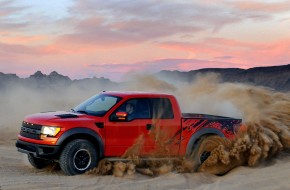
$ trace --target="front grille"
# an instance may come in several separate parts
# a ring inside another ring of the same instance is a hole
[[[21,136],[33,139],[41,140],[40,139],[41,130],[42,126],[40,125],[29,123],[24,121],[22,124],[21,130],[20,133]]]

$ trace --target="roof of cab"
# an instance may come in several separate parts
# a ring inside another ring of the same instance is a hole
[[[159,96],[167,97],[172,96],[171,94],[161,93],[152,92],[136,91],[103,91],[100,93],[105,94],[112,95],[122,97],[126,97],[130,96],[137,97],[161,97]]]

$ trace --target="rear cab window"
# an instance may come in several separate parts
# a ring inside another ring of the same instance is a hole
[[[174,113],[172,107],[171,101],[167,98],[153,98],[152,100],[151,98],[152,104],[152,108],[153,118],[156,119],[173,119],[174,117]]]

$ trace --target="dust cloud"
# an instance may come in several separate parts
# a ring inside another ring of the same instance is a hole
[[[257,87],[243,84],[223,83],[217,83],[218,79],[216,75],[210,75],[207,77],[202,77],[197,79],[197,81],[182,91],[187,94],[187,102],[191,100],[194,102],[204,95],[211,96],[206,99],[210,101],[209,105],[213,105],[207,111],[215,114],[219,114],[229,110],[221,105],[218,109],[215,105],[219,102],[228,102],[237,109],[232,110],[233,116],[240,114],[243,120],[243,129],[234,141],[219,141],[216,147],[212,149],[210,157],[205,161],[199,169],[199,171],[205,171],[216,174],[224,173],[237,166],[242,165],[255,166],[265,160],[269,159],[283,150],[290,149],[290,98],[289,94],[282,93],[261,87]],[[209,138],[208,141],[214,141]]]
[[[179,100],[182,110],[187,112],[204,113],[234,117],[243,119],[243,124],[236,138],[232,140],[225,139],[217,136],[211,136],[205,140],[202,146],[207,146],[206,149],[212,152],[206,161],[201,166],[197,168],[198,172],[206,172],[214,174],[223,174],[238,166],[256,166],[263,161],[268,160],[282,151],[290,149],[290,95],[286,93],[276,92],[271,89],[238,83],[221,83],[217,74],[207,74],[209,75],[199,76],[190,84],[170,84],[166,82],[150,76],[139,76],[131,86],[134,90],[140,90],[140,86],[145,90],[156,92],[166,92],[174,94]],[[193,160],[184,158],[179,160],[151,161],[135,163],[136,171],[150,176],[154,176],[173,171],[182,173],[196,171],[196,162]],[[139,142],[132,147],[140,147]],[[126,155],[130,158],[127,151]],[[134,155],[134,150],[131,155]],[[160,133],[153,133],[157,135]],[[153,138],[160,138],[155,136]],[[121,163],[114,163],[118,165]]]
[[[266,160],[270,159],[282,151],[290,148],[290,95],[286,93],[276,92],[271,89],[238,83],[225,83],[221,82],[218,75],[214,74],[209,74],[196,77],[192,83],[167,82],[156,77],[147,75],[138,76],[128,82],[118,86],[93,86],[82,87],[74,85],[57,87],[50,87],[38,88],[15,85],[8,88],[1,92],[0,97],[1,108],[0,113],[1,124],[0,143],[16,138],[19,129],[24,116],[35,112],[61,110],[69,110],[87,98],[103,90],[130,90],[160,92],[174,94],[180,102],[181,111],[186,112],[203,113],[234,117],[243,119],[243,126],[236,138],[232,140],[222,139],[215,136],[205,139],[204,146],[211,143],[211,147],[205,147],[211,150],[210,156],[197,170],[201,172],[207,172],[215,174],[223,174],[238,166],[244,165],[253,167]],[[110,162],[106,160],[100,161],[99,166],[86,173],[101,175],[113,175],[121,177],[125,175],[131,175],[136,172],[152,176],[159,175],[173,171],[182,173],[196,171],[196,165],[193,160],[182,158],[176,160],[154,161],[141,161],[136,154],[128,150],[124,158],[130,158],[130,162]],[[141,137],[131,150],[138,150],[142,144],[142,139]],[[159,135],[163,133],[156,132],[154,138],[162,139]]]
[[[53,111],[64,110],[68,111],[72,108],[76,106],[83,101],[99,92],[108,89],[118,90],[116,87],[112,88],[104,86],[81,86],[76,84],[74,85],[52,84],[48,85],[40,85],[35,81],[30,82],[32,83],[26,84],[14,83],[4,88],[0,89],[0,131],[1,129],[0,138],[0,144],[6,142],[10,140],[15,140],[19,131],[24,117],[27,115],[40,112]]]

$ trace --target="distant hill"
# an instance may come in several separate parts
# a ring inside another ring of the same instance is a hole
[[[222,82],[236,82],[256,85],[268,87],[272,88],[279,91],[290,91],[290,64],[288,65],[277,66],[263,67],[257,67],[248,69],[230,68],[209,68],[185,72],[177,71],[161,71],[156,74],[159,78],[169,82],[174,81],[190,82],[194,80],[198,75],[203,74],[212,73],[216,73],[220,75]],[[70,86],[77,86],[86,89],[93,88],[97,86],[104,90],[109,90],[115,87],[124,85],[127,83],[118,83],[102,77],[98,78],[86,78],[77,80],[73,80],[66,76],[60,74],[55,71],[52,72],[48,75],[43,74],[41,71],[37,71],[37,72],[31,75],[27,78],[20,78],[15,74],[5,74],[0,71],[0,90],[8,86],[12,86],[16,83],[27,87],[31,86],[32,87],[41,88],[43,87],[48,88],[52,88],[56,89],[63,88]]]
[[[105,90],[106,85],[109,87],[115,86],[118,84],[107,79],[102,77],[98,78],[94,77],[95,78],[87,78],[75,80],[71,80],[68,76],[65,76],[60,74],[55,71],[52,72],[48,75],[43,74],[41,71],[38,71],[31,75],[27,78],[20,78],[15,74],[5,74],[1,72],[0,73],[0,89],[15,85],[21,85],[25,87],[29,87],[41,89],[60,89],[65,88],[71,86],[75,86],[85,88],[83,89],[90,88],[95,86],[104,87]]]
[[[210,68],[190,71],[186,72],[176,71],[162,71],[158,73],[158,76],[166,80],[172,80],[170,79],[178,80],[186,82],[191,82],[196,76],[200,74],[215,73],[219,74],[223,82],[235,82],[251,84],[268,87],[281,91],[290,91],[290,64],[288,65],[277,66],[263,67],[257,67],[248,69],[230,68]]]

